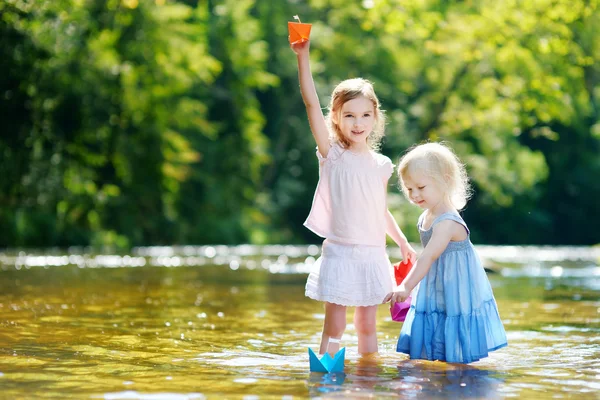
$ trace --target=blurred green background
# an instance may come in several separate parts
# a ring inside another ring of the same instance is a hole
[[[600,242],[600,5],[597,0],[470,0],[360,0],[199,0],[0,0],[0,247],[109,246],[122,250],[137,245],[268,243],[317,243],[319,239],[302,226],[310,207],[318,176],[315,148],[298,88],[296,60],[287,43],[287,23],[297,13],[303,21],[313,23],[311,48],[314,76],[323,106],[338,81],[358,75],[372,80],[389,119],[382,152],[396,161],[409,145],[427,140],[448,140],[466,163],[477,193],[464,212],[477,244],[565,244],[592,245]],[[416,218],[420,211],[406,202],[394,182],[390,184],[389,206],[412,242],[417,240]]]

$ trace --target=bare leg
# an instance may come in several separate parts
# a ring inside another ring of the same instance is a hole
[[[326,352],[333,356],[340,348],[339,340],[337,343],[328,341],[331,338],[340,340],[346,328],[346,306],[325,302],[325,318],[320,348],[320,354],[324,354]]]
[[[354,322],[358,337],[358,350],[359,354],[378,353],[378,348],[376,332],[376,320],[377,306],[367,306],[365,307],[357,307],[354,316]]]

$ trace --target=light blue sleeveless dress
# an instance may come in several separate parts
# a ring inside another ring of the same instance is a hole
[[[424,212],[419,219],[418,225],[422,246],[426,246],[430,239],[435,225],[444,220],[456,221],[465,227],[468,235],[465,240],[450,242],[448,246],[434,263],[413,293],[413,300],[400,334],[396,351],[409,354],[411,359],[439,360],[454,363],[471,363],[488,356],[488,352],[507,346],[506,334],[500,318],[489,280],[478,256],[470,240],[470,233],[463,219],[455,213],[444,213],[436,218],[429,229],[424,230],[422,226]]]

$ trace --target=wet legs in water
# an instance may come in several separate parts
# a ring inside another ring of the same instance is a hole
[[[320,354],[327,352],[333,356],[340,349],[340,340],[346,328],[346,307],[328,302],[325,305],[325,318],[320,349]],[[376,329],[376,318],[377,306],[369,306],[365,307],[356,307],[354,318],[354,323],[358,336],[358,350],[359,354],[366,354],[378,352]]]
[[[325,318],[322,335],[320,349],[320,354],[327,352],[332,356],[340,349],[340,340],[346,328],[346,307],[336,304],[325,302]]]
[[[358,353],[364,355],[378,352],[378,348],[376,330],[376,320],[377,306],[368,306],[364,307],[356,307],[354,318],[354,323],[358,338]]]

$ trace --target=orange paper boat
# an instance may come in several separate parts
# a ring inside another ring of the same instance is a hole
[[[308,40],[309,38],[312,24],[293,22],[288,22],[289,42],[292,44],[300,43]]]

